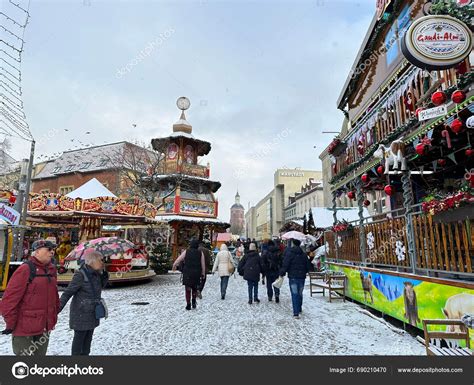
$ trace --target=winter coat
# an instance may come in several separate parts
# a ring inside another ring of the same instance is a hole
[[[206,272],[205,259],[204,254],[198,249],[197,245],[195,245],[184,251],[176,260],[173,265],[173,269],[175,269],[180,265],[182,265],[182,274],[183,272],[182,281],[183,285],[196,289],[200,286],[201,276],[205,276]]]
[[[278,274],[282,266],[282,258],[281,253],[279,247],[275,246],[269,246],[266,252],[262,254],[262,264],[265,275],[269,274],[273,275]]]
[[[283,258],[283,265],[280,271],[280,276],[284,276],[287,272],[289,278],[295,278],[304,279],[310,270],[311,266],[310,261],[307,256],[299,246],[294,246],[286,249]]]
[[[219,277],[227,276],[231,275],[228,268],[229,260],[231,264],[232,262],[232,256],[227,247],[224,243],[216,256],[213,267],[212,271],[213,273],[217,271],[218,271]]]
[[[36,276],[29,284],[30,272],[30,266],[26,263],[22,264],[15,272],[11,278],[0,302],[0,312],[3,316],[6,324],[6,329],[13,329],[13,336],[31,336],[40,335],[46,332],[53,330],[57,322],[57,317],[59,306],[59,297],[57,287],[57,274],[56,267],[50,263],[46,265],[41,264],[36,258],[32,257],[31,260],[36,268],[36,274],[39,275],[49,274],[51,276]]]
[[[260,257],[257,251],[249,251],[243,258],[239,263],[238,270],[240,275],[242,273],[245,280],[250,281],[258,282],[263,271]]]
[[[105,270],[102,274],[86,265],[83,265],[80,269],[75,272],[72,280],[61,296],[60,301],[60,311],[64,308],[68,301],[72,297],[70,308],[69,326],[73,330],[81,331],[92,330],[98,326],[100,322],[95,316],[95,308],[101,297],[102,288],[106,286],[108,281],[108,274]],[[92,285],[94,285],[96,293],[95,293]]]

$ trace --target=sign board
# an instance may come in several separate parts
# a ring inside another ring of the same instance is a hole
[[[304,177],[304,172],[282,172],[281,171],[280,176],[291,177]]]
[[[461,62],[471,53],[472,47],[472,37],[470,29],[461,21],[450,16],[444,15],[430,15],[418,19],[414,21],[405,34],[402,40],[402,51],[407,60],[417,67],[429,70],[437,70],[451,68]]]
[[[427,120],[438,117],[443,116],[447,114],[447,107],[446,105],[442,105],[440,106],[420,111],[418,114],[418,120],[421,121]]]
[[[12,225],[18,225],[20,220],[20,213],[12,208],[4,204],[0,204],[0,220],[2,220]]]

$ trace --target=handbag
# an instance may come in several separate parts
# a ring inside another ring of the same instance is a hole
[[[99,298],[99,294],[94,282],[92,278],[85,268],[84,270],[83,268],[83,272],[87,277],[91,285],[94,295],[96,303],[95,308],[95,318],[98,320],[102,318],[107,318],[108,316],[108,310],[104,299],[103,298]]]
[[[284,279],[284,278],[285,277],[281,276],[277,278],[273,284],[274,287],[280,289],[283,283]]]
[[[233,263],[232,262],[232,256],[230,252],[229,252],[228,269],[229,273],[232,275],[235,271],[235,267]]]

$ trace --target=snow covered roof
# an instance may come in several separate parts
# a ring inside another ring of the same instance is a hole
[[[332,226],[334,221],[333,218],[333,209],[324,207],[312,207],[311,209],[314,222],[316,228],[327,228]],[[345,220],[348,222],[359,220],[358,208],[353,208],[337,207],[337,219],[340,221]],[[369,217],[370,215],[367,209],[368,208],[364,208],[363,215],[365,217]],[[306,218],[308,218],[308,214],[306,214]]]
[[[112,197],[116,198],[116,196],[111,192],[102,184],[95,178],[93,178],[73,191],[66,195],[67,197],[75,199],[76,198],[87,199],[101,197]]]
[[[230,227],[230,224],[221,220],[217,218],[196,217],[180,215],[163,215],[161,216],[159,215],[155,217],[156,222],[157,221],[167,222],[178,221],[183,221],[199,223],[208,224],[212,224],[225,225],[226,227]]]
[[[168,180],[173,181],[177,179],[200,182],[203,185],[207,185],[214,193],[221,187],[221,183],[217,181],[213,181],[209,179],[201,177],[187,175],[185,174],[165,174],[161,175],[155,175],[152,177],[154,181],[164,181]],[[149,177],[144,177],[142,180],[146,182],[152,179]]]
[[[155,138],[151,140],[152,148],[157,151],[162,152],[166,151],[167,146],[177,138],[185,138],[197,144],[196,149],[197,147],[197,155],[202,156],[206,155],[210,152],[211,148],[210,142],[209,142],[195,138],[191,133],[180,131],[176,131],[165,137]]]
[[[66,151],[53,161],[47,162],[43,169],[36,175],[34,176],[33,180],[55,177],[59,175],[77,172],[84,173],[117,168],[122,166],[117,162],[122,156],[127,147],[134,146],[144,151],[150,151],[138,146],[124,141],[121,142],[74,150],[70,151]]]

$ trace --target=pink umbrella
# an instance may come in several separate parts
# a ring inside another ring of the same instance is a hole
[[[132,242],[118,237],[103,237],[84,242],[75,247],[68,255],[65,259],[65,261],[70,261],[84,259],[86,254],[93,251],[99,252],[106,258],[119,254],[123,255],[128,254],[133,255],[133,251],[136,247]]]

